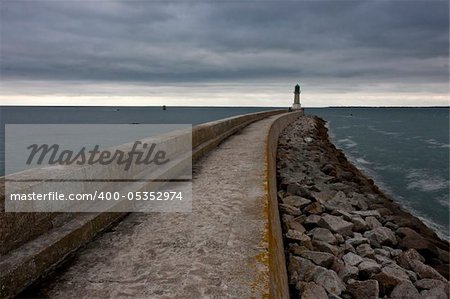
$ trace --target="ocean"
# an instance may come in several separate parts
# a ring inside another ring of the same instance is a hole
[[[327,121],[331,139],[359,169],[376,182],[378,186],[406,209],[421,219],[444,239],[449,240],[449,108],[306,108],[306,113],[320,116]],[[42,124],[127,124],[131,123],[152,124],[190,124],[194,125],[236,115],[272,109],[277,109],[273,107],[167,107],[167,111],[159,107],[0,107],[1,128],[0,135],[0,175],[4,175],[4,124],[13,123]]]
[[[307,114],[314,114],[326,120],[330,136],[333,142],[338,148],[342,149],[351,162],[375,181],[377,185],[403,207],[419,218],[437,233],[442,238],[449,240],[449,108],[328,108],[324,109],[306,109]]]

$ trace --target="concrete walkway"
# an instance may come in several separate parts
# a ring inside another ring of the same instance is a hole
[[[265,140],[275,116],[250,124],[239,134],[230,137],[195,166],[193,185],[193,213],[137,213],[131,214],[111,230],[101,235],[79,252],[69,264],[35,289],[28,291],[28,295],[61,298],[81,298],[132,297],[145,298],[260,297],[268,292],[268,264],[264,262],[267,255],[267,244],[264,240],[264,230],[267,223],[262,199],[266,191],[263,183],[265,167]]]

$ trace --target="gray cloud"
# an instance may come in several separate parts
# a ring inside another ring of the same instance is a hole
[[[300,79],[320,82],[320,78],[338,78],[354,80],[360,84],[391,82],[415,84],[419,82],[444,83],[448,82],[449,6],[448,1],[288,1],[196,2],[84,1],[4,1],[0,3],[1,17],[1,74],[3,80],[65,80],[161,83],[273,81],[277,82]]]

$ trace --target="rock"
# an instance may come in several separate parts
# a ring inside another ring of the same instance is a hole
[[[298,222],[294,220],[291,220],[285,224],[285,226],[287,230],[293,230],[298,231],[302,233],[304,233],[306,230],[301,223]]]
[[[333,211],[333,215],[342,216],[344,220],[351,221],[352,217],[354,217],[354,215],[353,215],[348,212],[343,210],[338,209]]]
[[[389,229],[385,227],[379,227],[369,231],[368,231],[364,233],[364,237],[368,238],[371,245],[375,247],[380,247],[383,245],[396,245],[397,241],[394,233]]]
[[[439,248],[438,249],[439,255],[439,259],[443,261],[443,262],[448,264],[449,262],[450,264],[450,252],[445,250],[443,250]]]
[[[344,243],[345,240],[342,235],[338,234],[334,234],[334,236],[336,239],[337,243]]]
[[[346,264],[353,266],[356,266],[362,262],[363,260],[361,257],[353,253],[350,252],[346,254],[342,257],[342,259],[345,263]]]
[[[354,225],[353,228],[353,230],[359,232],[359,231],[363,231],[367,230],[368,226],[366,222],[360,217],[358,216],[353,216],[351,220]]]
[[[339,250],[337,247],[322,241],[312,241],[313,248],[314,250],[324,252],[329,253],[335,256],[336,256],[339,254]]]
[[[390,295],[390,298],[395,299],[411,299],[420,298],[420,294],[419,293],[412,283],[413,282],[407,281],[403,281],[396,286],[395,286]]]
[[[378,208],[376,209],[379,213],[382,216],[391,215],[393,214],[391,210],[383,207],[382,208]]]
[[[422,254],[426,256],[438,256],[439,254],[437,247],[428,240],[424,238],[419,234],[413,230],[407,227],[402,227],[396,230],[396,234],[403,238],[399,242],[399,247],[403,249],[411,249],[409,248],[415,249]]]
[[[390,256],[390,251],[389,251],[385,249],[380,248],[376,248],[375,250],[374,248],[375,254],[376,254],[384,256],[389,258]]]
[[[409,281],[409,277],[403,270],[398,267],[388,266],[384,266],[378,274],[377,274],[372,277],[379,282],[380,290],[382,294],[387,294],[398,284],[403,281]]]
[[[368,210],[369,206],[367,200],[365,196],[359,193],[353,193],[352,196],[356,201],[356,206],[360,208],[362,210]]]
[[[328,214],[324,214],[326,215],[322,216],[318,224],[320,226],[328,229],[332,231],[340,234],[344,236],[347,236],[352,234],[353,223],[348,222],[344,220],[340,217],[334,216]]]
[[[378,282],[375,280],[368,280],[364,281],[356,281],[350,284],[348,284],[347,288],[347,292],[351,294],[354,298],[359,299],[378,299],[379,293],[379,289]]]
[[[325,288],[325,289],[329,294],[340,295],[345,289],[345,285],[335,272],[331,270],[327,270],[322,272],[321,272],[313,277],[314,282],[315,282]]]
[[[283,205],[284,204],[286,204],[301,209],[311,203],[311,200],[298,196],[289,196],[282,198]]]
[[[373,249],[371,248],[369,244],[362,244],[358,246],[357,246],[356,250],[359,256],[363,257],[374,258],[375,258],[375,253]]]
[[[294,195],[296,195],[309,199],[313,198],[309,190],[306,188],[295,183],[293,184],[289,184],[286,189],[287,193]]]
[[[368,225],[372,230],[379,227],[382,227],[382,224],[377,220],[378,219],[372,216],[368,216],[370,217],[366,217],[365,220]]]
[[[320,203],[316,202],[314,202],[310,204],[304,209],[304,212],[311,214],[321,214],[323,212],[323,208]]]
[[[380,272],[381,268],[381,267],[379,264],[372,260],[363,260],[358,266],[360,277],[366,279],[379,272]]]
[[[345,243],[351,244],[352,246],[356,247],[360,245],[365,243],[369,243],[369,241],[368,239],[363,237],[360,235],[355,235],[355,237],[354,238],[350,238],[345,241]]]
[[[390,252],[392,257],[395,258],[399,256],[403,251],[400,249],[392,249]],[[383,248],[385,247],[384,245]]]
[[[303,223],[305,227],[313,227],[317,226],[321,218],[319,215],[311,214],[313,215],[310,215],[305,219],[304,223]]]
[[[349,200],[346,196],[344,192],[340,191],[338,191],[333,198],[327,201],[326,204],[328,206],[332,208],[330,209],[336,210],[340,209],[338,210],[350,211],[354,210]]]
[[[345,282],[346,282],[350,279],[355,279],[358,277],[359,271],[358,267],[349,265],[347,264],[348,265],[344,265],[344,267],[338,272],[338,276]]]
[[[433,288],[435,289],[425,290],[420,293],[421,297],[419,298],[436,299],[448,299],[448,296],[444,290],[440,288]]]
[[[385,223],[385,226],[394,231],[396,231],[398,229],[398,225],[397,225],[393,223],[388,221],[389,222]]]
[[[299,242],[299,244],[304,246],[307,248],[312,249],[312,246],[310,237],[303,233],[295,230],[290,229],[286,234],[286,238],[293,241]]]
[[[353,214],[361,216],[365,218],[366,217],[370,217],[370,216],[374,217],[378,219],[382,217],[381,216],[380,213],[376,210],[367,210],[365,211],[354,211],[352,212]]]
[[[334,258],[332,265],[328,268],[338,273],[345,267],[345,266],[344,262],[340,259],[338,258]]]
[[[356,250],[352,245],[348,243],[345,243],[340,246],[341,247],[344,254],[351,252],[352,253],[356,254]]]
[[[413,283],[417,281],[418,277],[416,273],[410,270],[408,270],[404,269],[405,272]]]
[[[301,256],[310,260],[317,265],[327,268],[329,268],[332,264],[335,258],[335,256],[331,254],[323,252],[313,251],[305,251],[301,253]]]
[[[414,285],[415,285],[417,289],[422,290],[428,290],[436,288],[440,288],[444,290],[448,296],[449,294],[449,288],[450,286],[448,282],[444,282],[440,280],[432,279],[422,279],[417,281],[416,281]]]
[[[425,262],[425,259],[414,249],[409,249],[403,252],[402,252],[397,256],[396,260],[398,264],[402,267],[406,269],[411,269],[411,263],[413,260],[417,260],[421,262]]]
[[[282,213],[285,213],[293,216],[297,216],[302,215],[302,211],[298,208],[287,204],[280,204],[279,206]]]
[[[310,250],[311,249],[306,248],[305,246],[301,246],[296,243],[289,243],[288,246],[288,251],[295,255],[301,256],[302,252]]]
[[[313,196],[319,203],[324,204],[329,200],[334,197],[337,192],[336,191],[328,190],[327,191],[315,192],[314,191]]]
[[[295,285],[298,281],[292,281],[293,279],[291,278],[296,277],[297,279],[295,280],[300,280],[304,281],[306,276],[310,275],[315,269],[318,266],[315,266],[312,262],[307,259],[295,256],[290,256],[289,261],[288,267],[288,271],[290,279],[290,283]]]
[[[382,255],[375,254],[375,261],[381,265],[384,266],[390,265],[396,262],[387,257]]]
[[[320,169],[324,174],[329,175],[335,175],[336,173],[335,167],[332,165],[328,163],[326,164],[324,164]]]
[[[325,228],[314,228],[310,233],[311,237],[312,235],[312,240],[318,241],[322,241],[331,244],[336,244],[337,242],[336,238],[335,237],[331,232],[331,231]]]
[[[411,270],[418,274],[418,275],[420,279],[429,278],[438,280],[447,281],[440,273],[430,266],[427,265],[418,260],[412,260],[410,263]]]
[[[300,294],[300,298],[311,299],[328,299],[328,295],[323,287],[313,282],[308,282],[310,283],[305,283]]]

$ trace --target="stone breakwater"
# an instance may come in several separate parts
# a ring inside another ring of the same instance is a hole
[[[278,200],[282,223],[291,298],[449,298],[449,244],[441,239],[418,219],[402,209],[375,186],[373,181],[366,177],[347,160],[344,154],[329,141],[325,122],[319,118],[307,116],[300,118],[283,132],[279,140],[277,159]]]

